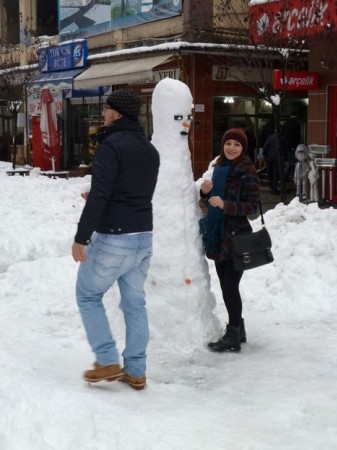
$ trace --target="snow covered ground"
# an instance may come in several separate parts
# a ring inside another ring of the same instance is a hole
[[[304,205],[294,199],[288,207],[280,204],[264,216],[273,241],[274,263],[245,273],[241,283],[248,340],[239,354],[213,354],[203,345],[193,345],[198,339],[190,325],[190,339],[188,343],[165,325],[165,308],[155,308],[160,299],[157,290],[154,298],[149,285],[148,305],[151,337],[148,353],[147,390],[137,392],[119,381],[91,386],[81,380],[81,373],[92,364],[93,358],[87,343],[75,301],[74,290],[77,268],[70,255],[71,245],[83,204],[80,194],[90,182],[90,177],[53,180],[33,173],[28,177],[8,177],[4,171],[8,164],[0,162],[1,201],[0,206],[0,345],[1,377],[0,400],[0,450],[317,450],[335,450],[337,446],[336,381],[337,359],[337,241],[336,237],[337,211],[333,209],[320,210],[316,204]],[[119,347],[123,348],[123,320],[118,305],[119,291],[114,288],[107,294],[105,303]],[[214,268],[210,261],[211,288],[218,302],[214,312],[224,329],[227,319]],[[254,229],[261,225],[258,218],[252,222]],[[176,310],[171,306],[169,324]],[[171,287],[163,285],[163,296]],[[182,321],[178,307],[176,321]]]

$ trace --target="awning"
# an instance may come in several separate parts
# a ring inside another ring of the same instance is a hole
[[[41,72],[34,76],[27,84],[28,90],[31,91],[39,90],[44,87],[54,90],[56,89],[60,90],[67,89],[72,89],[73,85],[73,81],[74,77],[80,74],[85,69],[81,68],[82,69],[74,69],[62,71],[50,72]]]
[[[174,55],[170,54],[160,55],[122,61],[98,64],[92,66],[74,79],[74,89],[80,89],[98,86],[111,85],[128,83],[151,80],[153,76],[152,69],[170,59]]]

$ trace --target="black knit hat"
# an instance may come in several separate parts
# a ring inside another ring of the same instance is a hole
[[[138,94],[134,90],[128,89],[121,89],[113,92],[108,98],[106,102],[107,106],[109,106],[117,111],[124,116],[131,117],[135,118],[139,116],[141,103]]]
[[[231,139],[234,140],[238,141],[241,145],[243,149],[242,153],[246,153],[248,146],[248,141],[245,133],[240,129],[236,128],[232,128],[232,129],[227,130],[224,134],[221,141],[221,147],[222,149],[226,141]]]

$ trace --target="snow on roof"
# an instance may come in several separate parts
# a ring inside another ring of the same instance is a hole
[[[0,70],[0,75],[2,75],[10,73],[23,72],[32,70],[38,68],[38,64],[36,63],[37,64],[25,65],[12,67]]]
[[[181,41],[177,42],[169,42],[151,46],[143,46],[126,49],[112,51],[94,54],[88,56],[88,60],[92,62],[113,57],[117,57],[137,55],[148,53],[161,52],[167,51],[167,52],[187,50],[232,50],[240,48],[244,48],[253,50],[257,47],[249,45],[233,45],[232,43],[228,44],[204,43],[201,42],[195,43]],[[290,52],[293,51],[290,49],[286,49]]]
[[[186,49],[209,49],[213,48],[224,49],[228,49],[232,47],[231,45],[227,44],[198,43],[193,43],[180,41],[178,42],[169,42],[156,45],[152,46],[143,46],[126,49],[118,50],[90,55],[88,56],[88,60],[92,60],[111,57],[115,56],[134,55],[144,53],[160,51],[168,51]]]
[[[242,47],[253,50],[257,47],[254,46],[246,45],[220,44],[214,43],[206,43],[200,42],[196,43],[192,43],[184,41],[177,42],[169,42],[151,46],[141,46],[132,48],[99,53],[89,55],[87,59],[92,62],[99,60],[111,58],[111,57],[134,56],[142,54],[160,52],[169,52],[183,50],[231,50]],[[36,63],[29,66],[18,66],[10,69],[6,69],[0,73],[16,70],[26,70],[39,67]],[[71,42],[84,41],[81,39],[77,39],[72,41],[67,41],[67,43]],[[286,49],[290,52],[291,52],[291,49]]]
[[[249,5],[250,7],[258,5],[273,3],[280,1],[278,0],[251,0],[249,3]]]

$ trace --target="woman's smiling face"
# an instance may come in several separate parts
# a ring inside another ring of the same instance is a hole
[[[243,148],[239,141],[232,139],[228,139],[224,144],[223,149],[225,157],[229,160],[233,160],[237,158],[242,154]]]

